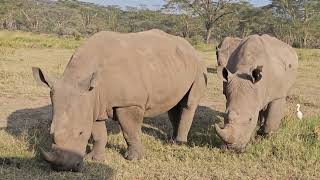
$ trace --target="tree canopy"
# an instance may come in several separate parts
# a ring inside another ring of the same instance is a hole
[[[296,47],[313,48],[320,48],[320,0],[272,0],[270,5],[262,7],[256,7],[244,0],[239,1],[233,0],[166,0],[166,4],[159,10],[151,11],[144,6],[138,7],[128,7],[125,11],[117,6],[101,6],[90,3],[81,2],[76,0],[60,0],[56,1],[48,0],[0,0],[0,29],[29,31],[43,33],[54,33],[63,36],[73,36],[77,38],[90,35],[101,30],[106,30],[122,32],[134,32],[157,28],[172,34],[184,37],[193,43],[216,43],[226,36],[243,37],[253,34],[259,34],[266,33],[274,36]]]

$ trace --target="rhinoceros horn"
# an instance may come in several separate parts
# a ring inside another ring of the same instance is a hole
[[[226,128],[221,129],[218,124],[215,124],[215,127],[216,131],[219,136],[220,137],[221,137],[223,141],[228,142],[230,142],[230,133],[228,129]]]
[[[45,150],[40,149],[40,152],[43,157],[45,160],[46,161],[50,163],[54,162],[55,160],[56,162],[56,158],[55,153],[49,152],[43,151]]]

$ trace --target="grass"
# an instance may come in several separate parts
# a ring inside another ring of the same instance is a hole
[[[58,37],[55,35],[28,33],[24,32],[16,31],[18,32],[5,31],[1,31],[0,34],[0,45],[1,47],[22,48],[56,48],[73,49],[79,46],[82,41],[80,38],[80,40],[76,40],[73,38],[66,38]]]
[[[142,139],[146,150],[146,156],[144,160],[131,162],[125,160],[123,156],[126,146],[117,122],[107,121],[108,133],[108,144],[106,148],[107,161],[103,163],[86,162],[85,167],[81,173],[61,172],[54,172],[39,156],[38,147],[48,148],[50,144],[49,131],[50,109],[47,88],[37,87],[32,78],[31,67],[38,66],[53,76],[60,76],[66,64],[74,51],[72,47],[76,48],[75,42],[49,35],[40,35],[18,32],[0,32],[0,126],[6,126],[11,127],[0,130],[0,179],[7,179],[146,179],[320,179],[320,123],[319,119],[320,101],[320,83],[319,79],[320,61],[320,50],[297,49],[300,59],[300,64],[297,81],[288,101],[288,109],[281,128],[277,134],[268,138],[257,137],[249,144],[245,153],[239,154],[223,151],[218,148],[220,141],[217,137],[212,126],[215,122],[220,121],[224,107],[224,98],[221,93],[222,84],[214,73],[209,73],[209,86],[206,96],[202,101],[197,111],[189,137],[189,146],[177,146],[167,144],[166,139],[171,130],[166,114],[145,120]],[[214,46],[197,47],[207,66],[214,72],[216,64]],[[296,102],[302,104],[302,110],[305,115],[305,119],[300,121],[295,118],[295,108]],[[41,40],[26,42],[20,41],[10,42],[14,36]],[[56,44],[49,47],[41,44],[49,43]],[[61,42],[61,46],[52,42]]]

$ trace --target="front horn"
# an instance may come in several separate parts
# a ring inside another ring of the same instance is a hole
[[[44,150],[40,149],[40,152],[45,161],[46,161],[50,163],[54,162],[56,159],[56,157],[54,153],[50,152],[45,152]]]
[[[228,130],[229,129],[223,128],[225,129],[221,129],[218,124],[215,124],[215,128],[218,135],[224,142],[231,143],[230,140],[230,134]]]

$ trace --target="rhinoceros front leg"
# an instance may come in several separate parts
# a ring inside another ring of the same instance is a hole
[[[142,159],[144,155],[144,150],[140,137],[141,133],[141,129],[143,121],[144,114],[144,110],[136,106],[131,106],[133,107],[116,108],[116,117],[119,122],[125,139],[128,147],[125,156],[125,158],[129,160]]]
[[[273,101],[270,103],[269,104],[266,113],[265,121],[264,126],[264,134],[266,134],[267,135],[277,131],[279,129],[281,122],[282,118],[284,117],[285,107],[286,102],[285,98],[281,98],[283,99],[278,99]]]
[[[105,160],[105,148],[107,141],[107,132],[106,128],[105,121],[96,121],[93,123],[92,136],[94,141],[93,148],[91,152],[87,154],[85,158],[90,160],[103,161]]]

